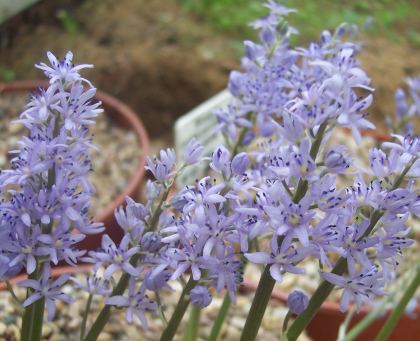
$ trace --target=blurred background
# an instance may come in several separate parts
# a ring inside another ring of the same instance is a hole
[[[89,79],[97,88],[114,96],[126,103],[141,117],[157,149],[171,143],[173,122],[179,117],[226,87],[230,70],[240,69],[240,58],[243,54],[243,39],[257,39],[256,32],[246,24],[268,13],[268,9],[260,5],[267,1],[223,0],[39,0],[0,0],[0,81],[40,79],[44,76],[41,71],[33,67],[34,63],[47,62],[46,51],[50,51],[62,59],[69,49],[74,53],[74,64],[91,63],[95,65],[94,69],[83,70],[83,76]],[[365,48],[360,57],[363,67],[372,79],[375,100],[371,110],[371,119],[382,125],[384,115],[391,115],[394,110],[393,94],[397,88],[404,85],[404,77],[414,77],[420,75],[420,1],[360,0],[321,0],[315,1],[296,0],[283,2],[286,6],[298,9],[299,13],[291,13],[288,18],[290,24],[299,29],[300,35],[291,38],[291,45],[304,46],[312,40],[317,40],[324,29],[333,30],[343,21],[363,27],[364,23],[374,21],[372,25],[356,38],[364,42]],[[12,4],[27,3],[28,7],[16,14],[8,7]]]

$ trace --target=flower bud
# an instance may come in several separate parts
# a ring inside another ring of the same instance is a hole
[[[161,237],[155,232],[148,232],[143,235],[143,236],[141,240],[141,246],[142,250],[153,252],[157,250],[159,247],[161,243]]]
[[[144,283],[147,290],[156,292],[160,290],[164,287],[169,287],[166,283],[169,279],[171,276],[171,272],[169,271],[162,271],[155,275],[153,272],[154,272],[155,268],[152,268],[145,274]]]
[[[246,57],[250,60],[254,60],[256,57],[257,45],[251,41],[247,40],[245,40],[244,43],[244,49]]]
[[[152,182],[150,179],[147,181],[146,188],[146,197],[148,201],[152,201],[153,202],[157,200],[160,196],[162,192],[163,188],[162,184],[157,184],[156,182]]]
[[[269,122],[265,122],[259,127],[259,131],[262,136],[266,138],[272,136],[276,129],[276,127],[273,123]]]
[[[176,195],[172,198],[171,203],[174,209],[180,212],[182,212],[182,211],[184,207],[188,202],[188,201],[185,197],[186,192],[187,192],[190,190],[188,186],[183,189]]]
[[[192,303],[196,306],[203,308],[207,307],[211,303],[212,299],[211,295],[208,291],[207,287],[201,286],[196,286],[195,288],[190,291],[190,295]]]
[[[289,294],[287,302],[287,306],[293,314],[299,315],[306,309],[309,303],[309,299],[303,292],[296,290]]]
[[[288,23],[289,22],[285,21],[283,22],[282,23],[282,24],[277,26],[277,30],[278,30],[280,36],[283,37],[287,34],[289,29],[288,24]]]
[[[331,38],[331,34],[328,30],[324,30],[321,35],[320,38],[322,43],[325,44],[329,44],[331,42],[332,36]]]
[[[186,164],[190,164],[191,165],[197,163],[204,149],[200,142],[196,142],[195,137],[193,137],[188,144],[185,150],[184,155],[184,160]]]
[[[262,30],[260,33],[260,38],[262,42],[268,44],[272,44],[274,41],[276,37],[276,33],[273,27],[269,25],[266,25]]]
[[[346,147],[342,145],[331,147],[327,154],[324,161],[325,165],[330,172],[335,173],[340,173],[349,168],[350,164],[350,160],[351,154],[343,154],[344,151],[348,151]]]
[[[8,263],[4,262],[4,260],[3,259],[0,263],[0,281],[5,281],[16,276],[21,270],[23,267],[22,263],[18,263],[10,267],[9,267]],[[12,255],[7,255],[9,256],[4,256],[4,258],[8,257],[10,262],[13,258]]]
[[[230,74],[229,78],[228,87],[229,91],[231,92],[233,96],[238,96],[240,93],[240,88],[243,76],[241,72],[237,71],[232,71]]]
[[[230,159],[230,154],[228,150],[222,145],[221,145],[212,153],[213,158],[213,162],[216,168],[220,170],[222,170],[226,168],[229,163]]]
[[[248,169],[250,162],[248,156],[246,152],[243,152],[236,155],[235,156],[232,161],[231,166],[233,172],[238,175],[242,175]]]
[[[253,132],[249,131],[245,133],[243,138],[242,143],[244,146],[248,146],[252,141],[255,137],[255,134]]]
[[[334,33],[334,35],[336,38],[340,38],[347,30],[348,25],[345,21],[344,23],[340,24],[337,28]]]

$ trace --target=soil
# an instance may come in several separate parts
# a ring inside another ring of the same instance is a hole
[[[234,38],[227,33],[214,32],[209,23],[182,8],[178,0],[62,0],[49,2],[44,0],[0,27],[0,69],[14,70],[17,80],[42,78],[42,72],[32,66],[36,63],[47,62],[46,51],[50,51],[62,58],[69,49],[74,53],[75,64],[92,63],[96,68],[84,70],[82,74],[101,90],[114,95],[138,112],[157,148],[171,143],[174,120],[226,87],[230,71],[240,68],[238,51],[234,49]],[[390,43],[384,36],[361,36],[367,45],[360,58],[364,69],[372,79],[372,85],[376,88],[374,103],[371,108],[371,119],[383,129],[384,115],[391,115],[394,110],[393,92],[399,87],[404,85],[403,77],[420,75],[420,50],[402,43]],[[406,28],[401,22],[401,32]]]

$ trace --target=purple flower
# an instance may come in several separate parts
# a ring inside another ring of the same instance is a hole
[[[100,259],[102,263],[106,268],[103,275],[105,279],[110,278],[119,268],[133,276],[138,276],[139,272],[129,263],[130,258],[139,251],[139,247],[134,247],[128,250],[127,249],[129,245],[130,241],[130,235],[128,232],[123,238],[118,248],[114,242],[110,239],[108,235],[103,235],[102,242],[102,246],[103,250],[95,253],[96,257]]]
[[[128,307],[126,313],[126,318],[127,322],[132,323],[133,319],[133,313],[135,313],[141,322],[143,327],[143,331],[146,332],[148,328],[148,323],[146,318],[144,314],[144,310],[157,309],[157,304],[158,303],[146,300],[145,292],[141,289],[135,293],[135,277],[131,275],[129,285],[128,299],[121,295],[113,296],[107,299],[104,303],[108,305],[112,305]]]
[[[62,292],[56,290],[64,284],[70,277],[70,273],[68,272],[62,275],[52,283],[50,285],[51,275],[51,267],[49,263],[45,263],[42,278],[40,282],[30,279],[24,280],[19,282],[18,285],[19,286],[31,288],[37,292],[26,299],[23,304],[24,308],[45,296],[45,302],[47,307],[48,315],[48,321],[52,320],[55,314],[56,307],[55,306],[55,299],[63,301],[67,303],[74,303],[75,299],[69,295]]]
[[[160,161],[155,155],[154,157],[155,165],[148,155],[146,158],[148,166],[145,166],[145,169],[151,171],[156,179],[160,181],[164,181],[176,173],[176,171],[171,172],[175,164],[176,157],[173,149],[167,149],[167,151],[161,150],[160,153]]]
[[[224,170],[225,172],[225,177],[228,177],[230,174],[230,155],[228,150],[222,145],[221,145],[212,153],[213,163],[209,165],[216,171],[220,173]]]
[[[273,237],[270,241],[270,246],[271,254],[264,252],[246,253],[245,256],[247,259],[254,263],[261,264],[271,264],[270,269],[270,273],[273,279],[280,283],[282,282],[282,278],[281,269],[282,268],[287,272],[297,274],[304,274],[306,269],[295,267],[294,262],[304,258],[311,252],[297,254],[293,252],[288,252],[292,249],[290,246],[286,247],[282,244],[281,248],[278,247],[277,238]]]
[[[388,142],[383,142],[383,146],[394,149],[402,153],[400,160],[404,164],[408,163],[414,156],[419,157],[420,155],[420,140],[418,136],[416,136],[411,139],[410,140],[410,136],[406,137],[401,136],[396,134],[390,134],[394,137],[400,141],[401,145],[396,143]]]
[[[147,200],[153,202],[157,200],[160,196],[162,192],[163,188],[162,184],[159,184],[155,182],[153,182],[149,179],[146,184],[146,194]]]
[[[21,270],[23,266],[22,263],[18,263],[14,266],[10,266],[9,263],[12,258],[12,256],[10,255],[6,256],[2,254],[0,254],[0,281],[5,281],[16,276]]]
[[[45,75],[50,78],[50,84],[60,81],[64,89],[70,84],[78,80],[83,80],[90,84],[87,80],[80,77],[78,71],[83,68],[93,68],[93,65],[89,64],[85,64],[74,66],[72,62],[73,54],[69,51],[64,59],[60,62],[51,52],[47,52],[48,58],[52,66],[52,68],[48,66],[44,63],[40,63],[40,65],[35,65],[36,67],[45,71]]]
[[[153,291],[155,292],[159,291],[164,287],[172,291],[174,291],[174,289],[167,284],[167,282],[170,278],[172,274],[170,271],[160,271],[154,267],[152,268],[146,272],[144,280],[144,284],[147,290]]]
[[[371,171],[365,169],[359,166],[355,165],[358,168],[365,173],[375,177],[386,177],[393,173],[397,174],[401,173],[404,165],[401,160],[398,150],[392,149],[389,156],[383,151],[380,149],[374,148],[369,149],[369,162]]]
[[[378,295],[389,295],[382,290],[383,283],[379,279],[381,275],[376,266],[373,266],[368,269],[362,267],[356,275],[353,268],[349,268],[349,279],[343,276],[341,276],[331,273],[322,273],[322,277],[329,282],[338,286],[344,288],[340,302],[340,311],[345,312],[350,301],[351,297],[353,297],[357,305],[357,313],[359,313],[362,303],[362,296],[370,297],[367,292],[370,291]]]
[[[327,169],[330,173],[337,174],[344,173],[344,171],[348,169],[352,163],[353,160],[350,159],[351,155],[350,153],[346,154],[343,154],[344,151],[348,151],[346,147],[342,145],[338,146],[333,146],[326,154],[324,162]]]
[[[371,181],[369,185],[370,186],[366,186],[365,182],[360,172],[357,172],[357,176],[358,180],[354,183],[354,187],[352,186],[346,189],[346,192],[351,195],[347,202],[351,204],[355,207],[361,207],[367,205],[371,205],[374,209],[378,209],[378,205],[377,202],[380,196],[381,186],[378,181]]]
[[[222,189],[226,186],[226,183],[223,183],[213,186],[206,181],[210,179],[210,175],[200,180],[197,185],[197,191],[193,189],[186,193],[185,192],[184,198],[188,200],[188,203],[184,206],[183,211],[186,214],[195,210],[195,214],[194,216],[197,224],[202,225],[206,222],[206,214],[208,210],[206,204],[215,204],[224,202],[227,200],[219,194]]]
[[[293,292],[289,294],[287,301],[287,306],[293,314],[299,315],[306,309],[309,303],[309,299],[303,292],[298,290],[294,290]]]
[[[250,60],[254,60],[256,58],[257,52],[257,45],[251,41],[247,40],[245,40],[244,43],[244,49],[246,57]]]
[[[232,172],[238,175],[241,175],[245,173],[249,166],[249,161],[248,154],[244,152],[243,152],[234,156],[231,165]]]
[[[316,212],[314,211],[309,211],[309,207],[312,202],[311,196],[306,196],[297,204],[293,203],[287,195],[283,195],[281,199],[283,205],[282,209],[277,212],[273,211],[268,213],[270,217],[280,222],[276,232],[279,235],[284,235],[286,236],[282,244],[288,247],[291,243],[292,239],[296,236],[302,244],[302,245],[307,246],[309,245],[309,228],[308,230],[309,221],[315,216]]]
[[[171,277],[171,280],[175,280],[184,273],[187,269],[191,268],[192,275],[194,280],[198,281],[201,277],[201,273],[200,268],[211,269],[215,267],[219,264],[219,260],[214,257],[209,257],[205,258],[198,255],[202,252],[193,245],[188,244],[188,240],[186,245],[184,242],[184,249],[174,248],[170,248],[166,251],[166,255],[172,259],[171,266],[175,271]]]
[[[111,294],[112,290],[107,288],[109,282],[107,280],[103,281],[95,275],[97,274],[95,272],[92,279],[88,276],[90,275],[86,275],[86,285],[76,278],[72,277],[68,278],[71,280],[78,285],[74,285],[74,289],[79,289],[79,288],[88,293],[92,295],[97,295],[108,296]]]
[[[161,244],[161,240],[162,238],[155,232],[148,232],[143,235],[143,236],[141,240],[141,249],[146,251],[153,252],[157,250]]]
[[[300,122],[299,120],[294,120],[289,114],[285,112],[283,115],[283,121],[279,125],[276,121],[275,123],[281,135],[282,136],[286,139],[291,142],[296,143],[301,140],[304,130],[303,131],[303,126]]]
[[[198,306],[202,308],[202,309],[210,305],[211,301],[212,301],[212,297],[208,290],[208,288],[203,286],[196,286],[195,288],[190,291],[190,295],[192,303],[196,306]]]
[[[213,134],[221,130],[227,136],[229,136],[232,141],[236,141],[238,132],[237,131],[238,126],[246,127],[251,129],[254,125],[248,120],[242,117],[247,113],[245,112],[238,112],[236,107],[231,102],[228,107],[228,112],[221,109],[217,109],[213,110],[213,114],[216,115],[217,119],[219,123],[217,127],[213,130]]]
[[[243,274],[242,262],[236,259],[235,258],[236,253],[233,252],[233,247],[228,247],[227,249],[226,256],[222,258],[217,266],[214,265],[208,268],[212,269],[209,274],[209,276],[218,276],[215,285],[217,289],[217,293],[220,293],[226,285],[228,292],[233,304],[236,305],[236,298],[234,293],[239,285],[237,282],[242,282],[243,280],[242,276]]]
[[[57,264],[60,259],[65,259],[68,264],[75,266],[75,263],[77,263],[76,255],[74,251],[75,245],[86,237],[84,234],[79,234],[71,235],[66,225],[64,224],[59,224],[55,230],[52,235],[48,234],[43,234],[38,237],[39,241],[47,245],[50,254],[50,258],[53,263]]]
[[[279,176],[284,177],[290,177],[303,178],[309,181],[315,181],[320,177],[315,173],[316,169],[315,163],[309,153],[310,151],[310,143],[309,139],[304,139],[301,144],[298,150],[292,154],[288,156],[288,161],[282,165],[272,165],[269,169]]]
[[[185,150],[184,155],[184,162],[187,164],[191,165],[196,163],[200,161],[199,158],[204,150],[204,148],[199,141],[197,143],[195,137],[193,137],[188,144]]]

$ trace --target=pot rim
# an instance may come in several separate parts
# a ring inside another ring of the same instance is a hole
[[[94,222],[102,222],[107,220],[107,217],[114,215],[114,210],[118,208],[122,205],[125,206],[126,200],[126,196],[132,196],[138,189],[146,173],[146,157],[149,153],[149,140],[147,132],[143,124],[140,119],[130,108],[114,97],[97,90],[94,98],[112,108],[117,112],[122,115],[129,124],[132,130],[134,130],[138,138],[138,142],[142,149],[142,154],[140,159],[140,163],[135,173],[126,187],[118,196],[115,200],[114,200],[102,211],[94,218]],[[21,91],[26,91],[33,92],[39,86],[46,88],[51,85],[47,80],[38,81],[30,80],[28,81],[15,81],[7,83],[0,83],[0,93],[9,93]]]

